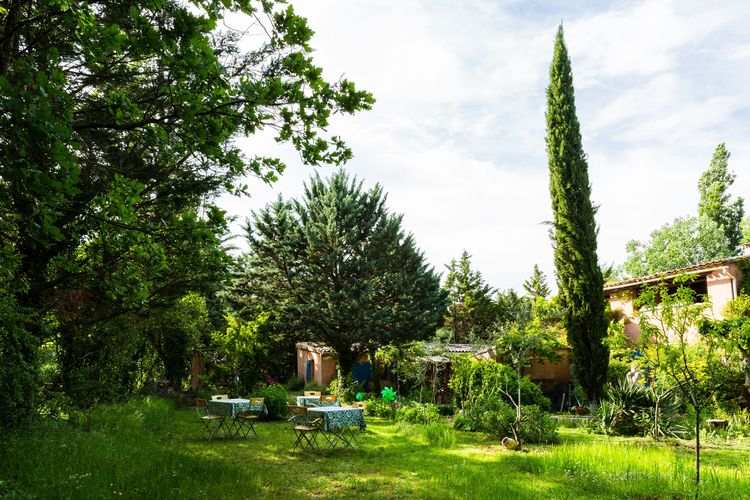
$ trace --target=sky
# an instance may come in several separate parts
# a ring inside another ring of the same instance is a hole
[[[471,254],[473,265],[495,289],[520,289],[536,263],[554,283],[553,253],[545,222],[551,219],[545,139],[545,96],[556,28],[562,21],[573,71],[577,110],[589,166],[593,203],[598,205],[598,257],[603,264],[622,264],[628,240],[648,238],[649,233],[677,217],[693,215],[697,212],[697,183],[717,144],[724,141],[732,155],[728,165],[738,176],[730,193],[750,199],[750,3],[746,0],[717,2],[682,0],[615,1],[363,0],[290,1],[297,13],[307,17],[313,31],[313,57],[330,82],[343,76],[372,93],[377,101],[372,110],[333,119],[328,133],[342,136],[355,155],[345,169],[369,186],[379,183],[388,194],[388,208],[403,215],[403,224],[437,272],[444,273],[446,264],[465,250]],[[221,197],[218,203],[236,218],[232,232],[241,235],[245,218],[279,196],[298,198],[315,168],[303,164],[291,146],[276,144],[269,136],[261,135],[239,141],[248,155],[272,154],[287,162],[287,171],[271,186],[250,178],[251,198]],[[335,167],[319,167],[321,176],[330,176]],[[233,242],[241,249],[247,246],[239,235]]]

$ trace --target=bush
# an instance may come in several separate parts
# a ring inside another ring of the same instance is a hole
[[[272,419],[281,419],[286,417],[287,413],[287,406],[289,403],[287,390],[282,384],[272,384],[270,385],[262,385],[254,392],[253,397],[261,397],[265,398],[264,403],[268,412],[265,418]]]
[[[294,375],[290,377],[286,384],[286,388],[290,391],[298,391],[302,390],[305,386],[305,380],[300,377]]]
[[[395,420],[415,424],[417,423],[424,424],[440,421],[440,416],[437,405],[429,403],[425,404],[413,403],[409,403],[402,406],[395,411]]]
[[[38,391],[37,372],[37,355],[36,340],[20,326],[23,322],[12,296],[0,296],[0,393],[3,397],[3,401],[0,407],[0,428],[9,428],[18,424],[32,413]]]
[[[329,391],[337,396],[340,401],[345,402],[350,402],[354,400],[355,394],[361,390],[360,385],[352,379],[352,375],[348,374],[344,376],[339,366],[337,366],[337,378],[332,381],[329,385]]]
[[[316,391],[325,392],[327,388],[326,389],[326,385],[322,385],[318,384],[315,382],[307,382],[304,387],[305,392],[306,391]]]
[[[391,419],[394,418],[395,412],[394,408],[390,403],[377,399],[373,399],[367,401],[365,412],[366,415],[379,417]]]
[[[559,438],[557,431],[558,425],[557,421],[547,412],[535,405],[524,406],[522,410],[521,427],[520,429],[522,440],[527,443],[544,444],[549,444],[557,442]]]

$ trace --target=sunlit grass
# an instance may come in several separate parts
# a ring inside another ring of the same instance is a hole
[[[507,451],[483,435],[455,431],[444,424],[415,426],[368,418],[368,429],[359,439],[361,449],[329,451],[308,455],[290,453],[293,436],[288,424],[280,422],[258,424],[259,439],[206,442],[192,410],[176,410],[167,401],[148,400],[100,408],[86,413],[77,426],[56,422],[42,422],[27,431],[9,436],[0,452],[0,495],[47,498],[229,498],[335,496],[454,498],[677,498],[694,496],[692,451],[688,447],[652,443],[647,440],[592,436],[578,429],[563,429],[561,445],[531,447],[520,453]],[[704,481],[700,498],[750,498],[750,449],[715,447],[704,451]]]

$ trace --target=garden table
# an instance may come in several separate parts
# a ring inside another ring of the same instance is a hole
[[[358,444],[356,440],[356,433],[363,431],[366,427],[363,410],[358,408],[334,406],[329,406],[325,407],[317,407],[309,408],[307,412],[310,418],[321,418],[322,422],[321,431],[332,435],[333,439],[328,439],[331,448],[336,448],[339,443],[344,447],[353,447]]]
[[[214,432],[214,435],[218,429],[223,428],[225,436],[229,435],[236,438],[239,429],[235,430],[235,416],[241,412],[256,412],[260,414],[266,414],[267,410],[264,404],[251,405],[250,400],[241,398],[230,398],[232,399],[214,400],[208,401],[208,410],[210,414],[223,417],[221,421]],[[227,417],[231,418],[232,423],[229,427],[226,422]]]
[[[337,400],[330,402],[322,402],[320,396],[296,396],[297,406],[314,407],[322,407],[333,406],[337,407],[341,406],[340,402]]]

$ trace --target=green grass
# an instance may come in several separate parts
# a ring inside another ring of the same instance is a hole
[[[259,439],[205,442],[193,410],[176,410],[166,401],[151,399],[89,410],[76,426],[48,421],[7,437],[0,453],[0,496],[26,498],[187,498],[326,497],[519,498],[692,498],[693,456],[688,446],[655,444],[645,439],[610,438],[590,435],[578,429],[561,429],[561,445],[529,447],[527,452],[508,452],[484,435],[454,431],[445,425],[415,426],[370,418],[358,450],[335,450],[309,455],[289,453],[293,438],[289,424],[279,422],[258,424]],[[750,449],[715,446],[704,450],[702,498],[750,498]]]

